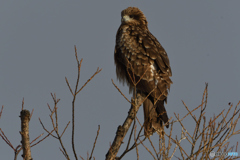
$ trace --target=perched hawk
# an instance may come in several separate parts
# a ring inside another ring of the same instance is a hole
[[[136,87],[137,93],[141,93],[141,96],[145,97],[150,94],[143,104],[144,112],[144,133],[146,137],[150,136],[156,131],[160,133],[162,126],[162,121],[164,122],[166,127],[169,128],[168,121],[168,117],[164,105],[167,101],[168,91],[172,82],[170,78],[172,74],[169,61],[167,54],[164,49],[158,41],[150,32],[148,29],[148,23],[145,16],[141,10],[135,7],[129,7],[121,12],[121,24],[117,32],[116,39],[115,51],[114,56],[116,66],[116,70],[117,78],[124,83],[125,81],[131,89],[128,90],[133,91],[134,89],[134,83],[137,83]]]

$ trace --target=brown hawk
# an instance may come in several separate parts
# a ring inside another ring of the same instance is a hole
[[[141,93],[141,96],[145,97],[150,94],[147,98],[143,103],[144,113],[144,133],[146,137],[152,135],[156,130],[159,135],[162,127],[162,121],[164,122],[166,127],[169,127],[167,114],[164,105],[167,101],[168,91],[172,82],[170,78],[172,74],[170,65],[169,60],[167,54],[164,49],[158,41],[150,32],[148,29],[148,23],[145,16],[141,10],[135,7],[129,7],[121,12],[121,24],[117,32],[116,39],[115,51],[114,56],[116,67],[116,71],[117,77],[121,82],[125,82],[128,84],[130,92],[134,90],[134,83],[137,83],[136,88],[137,93]]]

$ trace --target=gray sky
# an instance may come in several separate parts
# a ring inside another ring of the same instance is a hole
[[[235,106],[240,99],[240,71],[240,53],[240,31],[239,11],[240,1],[235,0],[229,1],[218,0],[206,1],[164,1],[160,2],[154,1],[135,2],[111,1],[61,1],[57,0],[49,1],[0,1],[0,8],[0,100],[0,104],[5,106],[0,122],[0,126],[15,147],[20,143],[20,124],[19,117],[21,108],[22,98],[25,97],[25,109],[34,110],[30,125],[30,138],[33,139],[44,132],[38,120],[39,116],[47,128],[51,129],[49,114],[47,103],[53,106],[50,92],[56,93],[57,97],[61,99],[58,105],[60,131],[63,130],[67,122],[71,120],[71,104],[72,98],[65,81],[65,76],[67,76],[72,87],[76,84],[77,68],[74,53],[74,45],[77,46],[79,58],[83,58],[80,86],[95,72],[98,66],[103,69],[101,73],[95,77],[79,95],[76,102],[76,151],[85,159],[88,150],[90,152],[95,138],[98,125],[101,125],[100,135],[96,146],[94,156],[98,159],[104,159],[111,141],[112,142],[118,125],[122,124],[126,117],[130,106],[118,92],[111,83],[112,78],[130,100],[131,95],[128,94],[128,87],[121,84],[116,80],[115,67],[113,57],[116,33],[120,23],[120,12],[130,6],[135,6],[140,8],[146,16],[149,24],[149,29],[160,42],[168,53],[173,74],[172,78],[173,82],[166,107],[169,116],[174,118],[174,112],[183,116],[187,112],[181,102],[183,99],[190,109],[197,107],[201,102],[205,82],[209,83],[208,107],[205,114],[208,120],[211,115],[220,113],[224,109],[228,109],[228,103],[232,102]],[[65,159],[59,149],[59,142],[55,139],[49,138],[32,149],[33,159]],[[13,151],[0,139],[0,151],[1,159],[13,159]],[[70,137],[71,130],[69,127],[63,138],[66,147],[72,159]],[[140,158],[145,159],[152,157],[141,146]],[[191,130],[196,126],[190,121],[185,120],[184,124]],[[126,155],[125,159],[135,159],[135,151]],[[137,115],[143,123],[142,107]],[[233,145],[240,137],[234,136],[230,141]],[[175,134],[179,136],[180,127],[175,125]],[[157,143],[159,138],[155,134],[151,139]]]

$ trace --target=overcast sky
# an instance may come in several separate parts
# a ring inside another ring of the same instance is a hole
[[[168,54],[173,74],[172,78],[173,82],[166,107],[169,117],[174,117],[174,112],[184,116],[187,112],[181,101],[182,99],[191,110],[200,105],[206,81],[209,83],[208,107],[205,114],[208,121],[211,116],[219,113],[224,109],[228,109],[228,103],[232,102],[235,106],[240,99],[240,52],[240,30],[239,11],[240,1],[236,0],[228,1],[219,0],[203,1],[187,1],[183,0],[167,1],[134,1],[130,2],[124,1],[70,1],[54,0],[30,1],[24,0],[20,1],[2,0],[0,6],[0,105],[4,105],[3,115],[0,121],[0,126],[15,148],[20,142],[20,122],[19,118],[23,96],[25,100],[25,109],[35,110],[30,123],[30,140],[44,132],[38,120],[39,116],[50,131],[51,125],[47,103],[54,107],[50,92],[56,93],[57,97],[61,99],[58,105],[58,111],[60,130],[63,130],[67,122],[71,120],[71,104],[72,98],[65,81],[65,75],[69,80],[71,87],[75,85],[77,74],[77,65],[74,54],[74,45],[77,46],[79,59],[83,57],[80,86],[95,72],[98,66],[103,69],[82,91],[77,97],[76,106],[76,125],[75,142],[78,155],[86,158],[87,152],[91,150],[95,138],[98,125],[102,126],[94,154],[97,159],[104,159],[109,147],[109,143],[113,141],[117,127],[122,124],[126,117],[130,106],[114,87],[111,82],[111,78],[129,99],[128,88],[117,81],[113,56],[114,54],[115,36],[121,21],[121,11],[130,6],[139,7],[148,19],[149,29],[164,47]],[[59,149],[60,145],[56,139],[51,137],[31,149],[34,160],[35,159],[65,159]],[[0,139],[0,151],[1,159],[13,159],[13,150]],[[72,159],[71,142],[71,130],[69,127],[62,139]],[[145,149],[141,146],[140,159],[152,158]],[[193,120],[183,122],[191,132],[194,127]],[[126,155],[125,159],[136,159],[135,151]],[[176,124],[174,134],[180,136],[180,127]],[[229,141],[233,144],[240,139],[239,134]],[[143,117],[142,108],[139,109],[138,116],[143,123]],[[158,135],[151,136],[153,141],[158,142]]]

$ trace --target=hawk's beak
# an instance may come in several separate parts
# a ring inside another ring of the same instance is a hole
[[[125,22],[130,20],[130,17],[127,15],[126,15],[122,17],[121,22]]]

